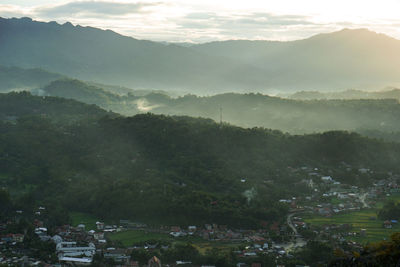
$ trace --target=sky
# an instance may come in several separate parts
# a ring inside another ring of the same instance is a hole
[[[75,25],[90,26],[113,30],[121,34],[140,39],[147,39],[156,41],[179,42],[191,42],[195,43],[231,39],[271,40],[287,41],[306,38],[319,33],[336,31],[345,28],[365,28],[400,39],[400,0],[279,0],[273,1],[267,0],[147,0],[129,1],[125,0],[79,1],[67,0],[0,0],[0,16],[5,18],[18,17],[29,17],[41,21],[56,21],[60,23],[70,22]]]

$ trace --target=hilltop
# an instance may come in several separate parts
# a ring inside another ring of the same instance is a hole
[[[29,90],[44,86],[50,82],[59,79],[60,79],[64,76],[56,73],[52,73],[42,69],[37,68],[31,69],[26,69],[15,67],[10,67],[0,66],[0,92],[18,91],[25,90]]]

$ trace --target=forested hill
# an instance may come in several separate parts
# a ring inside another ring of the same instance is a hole
[[[220,120],[221,107],[223,121],[243,127],[264,127],[297,134],[319,132],[334,130],[364,131],[395,132],[400,131],[400,105],[398,100],[392,99],[310,100],[303,101],[299,100],[287,99],[260,94],[241,94],[229,93],[203,97],[194,95],[187,95],[175,98],[159,93],[150,93],[143,96],[135,95],[135,92],[121,96],[106,91],[99,87],[93,86],[77,80],[64,79],[53,82],[44,88],[43,92],[48,95],[72,98],[90,104],[96,104],[105,109],[126,115],[132,115],[144,112],[151,112],[159,114],[182,115],[210,118],[216,121]]]
[[[33,116],[38,116],[65,124],[71,121],[88,120],[96,120],[106,115],[107,112],[95,105],[89,105],[78,101],[61,98],[45,96],[40,97],[38,96],[33,96],[29,93],[24,91],[25,92],[13,92],[6,94],[0,94],[0,118],[4,120],[15,121],[20,117]]]
[[[46,85],[52,81],[62,78],[63,76],[59,74],[49,72],[45,70],[37,68],[31,69],[26,69],[15,67],[6,67],[0,65],[0,92],[8,92],[14,90],[27,90],[36,88],[41,87]]]
[[[353,131],[361,129],[367,129],[383,131],[400,131],[400,105],[397,100],[391,99],[374,100],[370,99],[346,100],[319,100],[301,101],[286,99],[259,94],[238,94],[228,93],[207,97],[201,97],[190,95],[175,99],[165,99],[161,101],[150,98],[149,105],[157,106],[151,111],[157,113],[208,117],[219,121],[221,107],[223,120],[243,127],[251,127],[258,126],[296,133],[305,133],[320,132],[332,130],[348,130]]]
[[[103,107],[107,107],[106,106],[116,102],[121,102],[121,105],[123,99],[116,94],[114,94],[103,89],[83,82],[78,80],[68,79],[60,79],[52,82],[44,87],[42,92],[47,95],[79,100],[79,101],[90,104],[96,104]]]
[[[303,91],[297,92],[293,94],[285,95],[283,96],[291,99],[304,100],[330,99],[343,99],[341,100],[350,99],[395,99],[400,100],[400,89],[396,88],[389,87],[383,90],[375,91],[349,90],[334,92],[329,92],[307,91]]]
[[[362,186],[373,182],[373,178],[360,175],[356,170],[361,167],[373,169],[378,180],[390,172],[399,173],[400,145],[386,143],[362,137],[356,134],[344,132],[329,132],[321,134],[294,136],[260,128],[247,129],[216,123],[211,120],[186,117],[170,117],[162,115],[143,114],[132,117],[113,117],[104,112],[104,116],[89,123],[62,123],[62,119],[72,110],[78,111],[75,101],[48,97],[44,98],[20,94],[11,94],[0,97],[14,99],[14,114],[21,117],[11,122],[6,119],[0,122],[0,152],[1,186],[6,187],[16,199],[22,199],[21,205],[32,205],[36,202],[47,206],[55,202],[67,211],[81,211],[95,214],[99,217],[114,220],[125,218],[154,223],[195,224],[214,222],[243,227],[252,227],[263,222],[270,223],[284,218],[288,208],[278,203],[279,198],[300,197],[310,194],[310,189],[302,181],[308,174],[301,167],[316,168],[342,182]],[[59,112],[52,115],[61,117],[56,124],[44,116],[21,116],[30,113],[25,106],[35,107],[38,102],[43,110],[60,108]],[[7,109],[1,109],[1,116],[6,115]],[[70,109],[64,109],[66,104],[73,104]],[[81,105],[88,109],[92,106]],[[23,99],[17,104],[17,98]]]

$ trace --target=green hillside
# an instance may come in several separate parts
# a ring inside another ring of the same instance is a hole
[[[400,105],[397,99],[389,99],[395,95],[392,91],[388,92],[388,98],[379,99],[372,96],[364,99],[335,99],[301,100],[288,99],[260,94],[240,94],[230,93],[211,96],[205,96],[187,95],[179,97],[172,97],[163,93],[151,92],[144,95],[133,92],[123,95],[118,95],[97,86],[91,85],[78,80],[65,79],[54,81],[42,89],[43,93],[47,95],[70,98],[90,104],[95,104],[104,109],[127,115],[132,115],[149,112],[161,114],[210,118],[218,122],[222,116],[222,121],[243,127],[262,127],[276,129],[294,134],[300,134],[339,130],[355,131],[372,137],[381,138],[392,141],[399,141],[400,123]]]
[[[37,68],[31,69],[25,69],[16,67],[12,67],[0,66],[0,92],[8,92],[14,90],[28,90],[44,86],[50,82],[62,78],[63,76],[59,74],[49,72],[45,70]]]
[[[221,125],[210,120],[185,117],[173,117],[145,114],[127,118],[106,113],[95,107],[68,100],[50,97],[45,98],[13,93],[0,96],[1,106],[8,102],[16,108],[11,114],[5,109],[1,111],[3,116],[12,114],[18,118],[10,122],[7,118],[0,123],[1,181],[16,198],[24,196],[41,203],[57,203],[66,210],[89,213],[111,220],[127,218],[153,223],[175,223],[184,224],[212,222],[248,227],[282,219],[286,213],[287,207],[279,203],[278,199],[309,194],[309,189],[301,181],[305,174],[300,167],[309,166],[330,172],[342,182],[359,185],[369,184],[373,182],[346,172],[342,165],[343,161],[357,168],[362,166],[374,169],[380,177],[389,171],[399,172],[400,145],[387,143],[362,137],[356,134],[344,132],[329,132],[321,134],[295,136],[261,128],[246,129],[225,124]],[[71,116],[83,113],[85,111],[90,120],[68,120]],[[50,118],[40,115],[46,111],[51,114]],[[40,106],[42,111],[34,113]],[[59,118],[56,124],[52,118]]]

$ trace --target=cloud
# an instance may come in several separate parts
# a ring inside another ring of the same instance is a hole
[[[186,19],[199,20],[208,20],[215,17],[219,17],[218,16],[216,13],[212,12],[193,12],[186,15],[185,16]]]
[[[196,39],[204,40],[217,39],[221,40],[230,39],[271,39],[286,40],[307,37],[306,34],[310,34],[321,32],[321,29],[327,26],[313,21],[313,17],[298,15],[283,15],[265,12],[231,13],[193,12],[195,13],[189,13],[182,17],[175,20],[177,27],[184,31],[197,32]]]
[[[270,13],[250,13],[252,14],[245,15],[237,21],[244,24],[265,25],[281,26],[294,25],[313,25],[317,23],[312,22],[310,17],[306,16],[292,15],[278,15]]]
[[[38,1],[20,0],[3,0],[5,4],[0,4],[0,17],[30,17],[36,20],[47,21],[56,21],[60,23],[70,22],[76,24],[114,30],[122,34],[132,36],[139,39],[149,39],[157,41],[184,42],[203,42],[217,40],[237,39],[268,40],[289,40],[302,39],[323,32],[330,32],[344,28],[368,28],[375,31],[388,34],[400,38],[400,33],[399,29],[400,19],[343,17],[338,18],[321,16],[316,13],[275,13],[275,10],[266,7],[257,9],[239,8],[218,8],[214,5],[202,4],[204,0],[194,5],[192,1],[180,0],[43,0]],[[26,4],[15,4],[17,2]]]
[[[22,17],[30,15],[30,13],[29,9],[18,7],[20,6],[12,5],[1,5],[0,3],[0,16],[3,17],[9,17],[7,18],[14,17]]]
[[[151,7],[160,5],[163,3],[148,3],[140,2],[132,3],[104,1],[78,1],[76,2],[71,2],[64,4],[53,6],[38,7],[35,11],[38,16],[50,17],[71,16],[86,16],[99,17],[104,16],[108,17],[128,15],[130,14],[145,13],[149,12],[148,7]]]
[[[191,13],[187,15],[177,23],[180,27],[185,28],[218,28],[225,30],[249,28],[256,29],[264,29],[272,26],[275,27],[297,26],[318,25],[317,23],[311,21],[311,18],[306,16],[288,15],[277,15],[269,13],[260,13],[238,14],[220,15],[213,13],[208,13]]]

